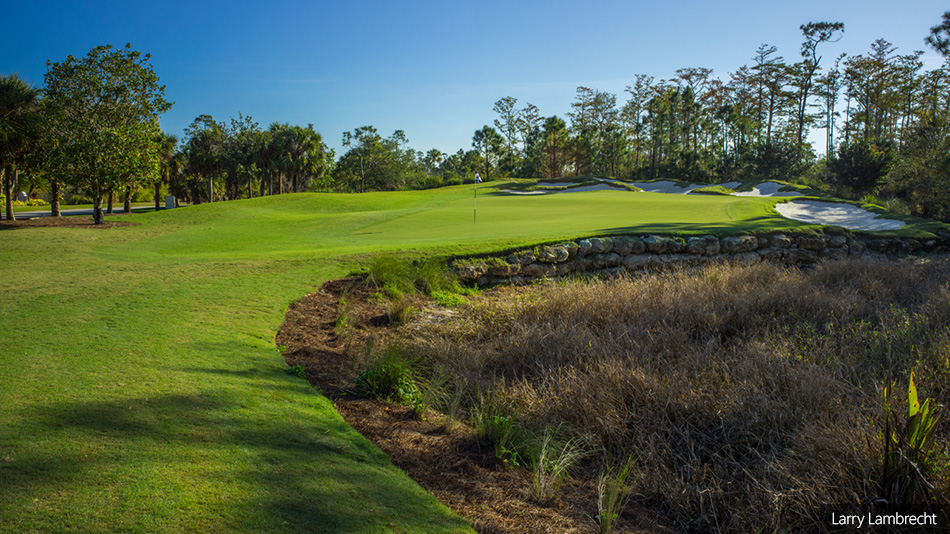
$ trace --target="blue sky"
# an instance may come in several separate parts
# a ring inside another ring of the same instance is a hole
[[[0,33],[0,73],[14,72],[42,86],[46,60],[60,61],[70,54],[80,57],[99,44],[131,45],[148,54],[175,107],[161,119],[164,131],[182,136],[182,130],[199,114],[211,114],[217,121],[248,114],[265,127],[274,121],[313,125],[339,153],[343,131],[374,124],[384,136],[402,128],[417,151],[437,148],[448,153],[470,148],[473,131],[494,120],[493,102],[507,95],[537,105],[544,116],[567,113],[578,85],[616,93],[623,102],[623,90],[638,72],[668,79],[681,67],[708,67],[721,79],[751,59],[760,43],[775,45],[786,60],[797,60],[801,37],[799,26],[810,21],[842,21],[847,26],[842,41],[820,49],[827,63],[839,53],[865,54],[874,40],[882,37],[897,46],[900,53],[925,50],[925,69],[938,66],[941,60],[922,40],[950,6],[941,1],[801,0],[793,2],[668,0],[655,2],[613,1],[479,1],[459,2],[305,1],[141,2],[67,2],[14,0],[4,7],[4,29]]]

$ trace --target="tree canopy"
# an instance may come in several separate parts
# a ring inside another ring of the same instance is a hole
[[[37,137],[39,123],[38,116],[38,90],[15,74],[0,76],[0,173],[4,178],[5,207],[8,220],[13,220],[12,193],[13,167],[23,161]]]
[[[78,58],[71,55],[63,62],[47,63],[45,98],[48,102],[46,119],[51,137],[56,140],[52,157],[58,167],[70,169],[66,176],[72,184],[87,191],[93,198],[95,224],[102,223],[102,200],[105,195],[128,184],[137,177],[155,175],[158,171],[158,147],[154,140],[160,131],[158,118],[173,105],[164,98],[164,89],[149,62],[150,56],[131,49],[130,45],[120,49],[108,45],[95,47],[84,57]]]

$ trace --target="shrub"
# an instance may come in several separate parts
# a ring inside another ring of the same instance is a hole
[[[828,165],[833,179],[838,184],[851,189],[859,194],[870,192],[881,182],[886,175],[896,152],[892,142],[886,141],[869,142],[861,140],[856,140],[848,144],[844,144],[839,148],[838,157]]]
[[[546,428],[543,433],[540,444],[530,462],[530,467],[532,474],[532,498],[543,505],[556,499],[559,493],[561,485],[570,468],[585,455],[579,439],[571,439],[559,444],[555,440],[553,431]]]
[[[514,466],[519,466],[523,458],[524,447],[526,442],[524,429],[507,411],[501,404],[489,394],[479,393],[476,405],[472,408],[471,423],[478,439],[492,447],[497,458]]]
[[[383,353],[377,357],[364,369],[358,375],[355,382],[356,387],[367,396],[381,399],[402,404],[412,404],[418,396],[418,390],[413,375],[413,370],[415,362],[404,348],[398,345],[389,345]]]
[[[388,287],[392,290],[397,290],[401,293],[410,292],[414,292],[413,275],[410,263],[392,256],[384,255],[380,255],[375,258],[369,269],[368,276],[368,282],[375,285],[380,288],[384,288]]]
[[[630,481],[637,459],[633,454],[627,456],[618,468],[611,468],[609,461],[605,464],[598,477],[598,517],[601,534],[610,534],[613,530],[613,526],[625,507],[632,491]]]
[[[884,385],[884,410],[883,457],[880,481],[880,497],[894,509],[909,510],[930,505],[934,499],[934,487],[926,479],[935,471],[937,455],[935,448],[934,432],[940,417],[930,405],[930,399],[925,399],[921,405],[918,400],[917,390],[911,373],[908,388],[907,417],[900,417],[899,412],[892,410],[889,394],[890,386]]]
[[[398,290],[391,289],[394,293],[387,292],[388,303],[387,310],[387,315],[391,324],[396,325],[401,325],[408,324],[415,315],[417,310],[411,303],[410,299],[404,295],[398,294]]]

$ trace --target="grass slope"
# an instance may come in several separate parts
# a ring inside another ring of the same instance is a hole
[[[477,224],[472,222],[472,188],[467,186],[431,191],[354,195],[302,194],[200,206],[132,216],[141,226],[106,229],[28,228],[0,231],[0,286],[4,299],[0,326],[0,531],[83,531],[454,532],[469,527],[391,465],[382,453],[342,422],[330,403],[302,380],[287,375],[272,339],[288,304],[328,279],[345,273],[357,261],[377,252],[419,250],[444,253],[473,253],[503,246],[614,232],[720,232],[804,227],[771,214],[772,201],[748,198],[667,196],[606,191],[535,197],[514,197],[480,190]]]

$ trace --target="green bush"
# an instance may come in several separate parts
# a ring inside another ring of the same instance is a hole
[[[471,423],[477,437],[481,441],[491,446],[496,457],[513,466],[519,466],[525,457],[532,457],[527,451],[528,441],[528,434],[524,427],[500,404],[493,399],[490,394],[479,393],[477,402],[471,411]]]
[[[414,377],[415,362],[402,346],[390,345],[385,351],[360,372],[355,381],[356,387],[364,394],[368,396],[402,404],[411,404],[416,401],[419,393]]]
[[[884,389],[884,409],[883,458],[880,482],[881,499],[896,509],[910,509],[916,507],[925,507],[934,500],[934,489],[927,479],[935,470],[938,456],[934,435],[940,416],[931,405],[929,398],[919,403],[917,389],[915,385],[912,372],[909,380],[907,402],[907,417],[901,417],[898,410],[892,410],[888,385]]]

